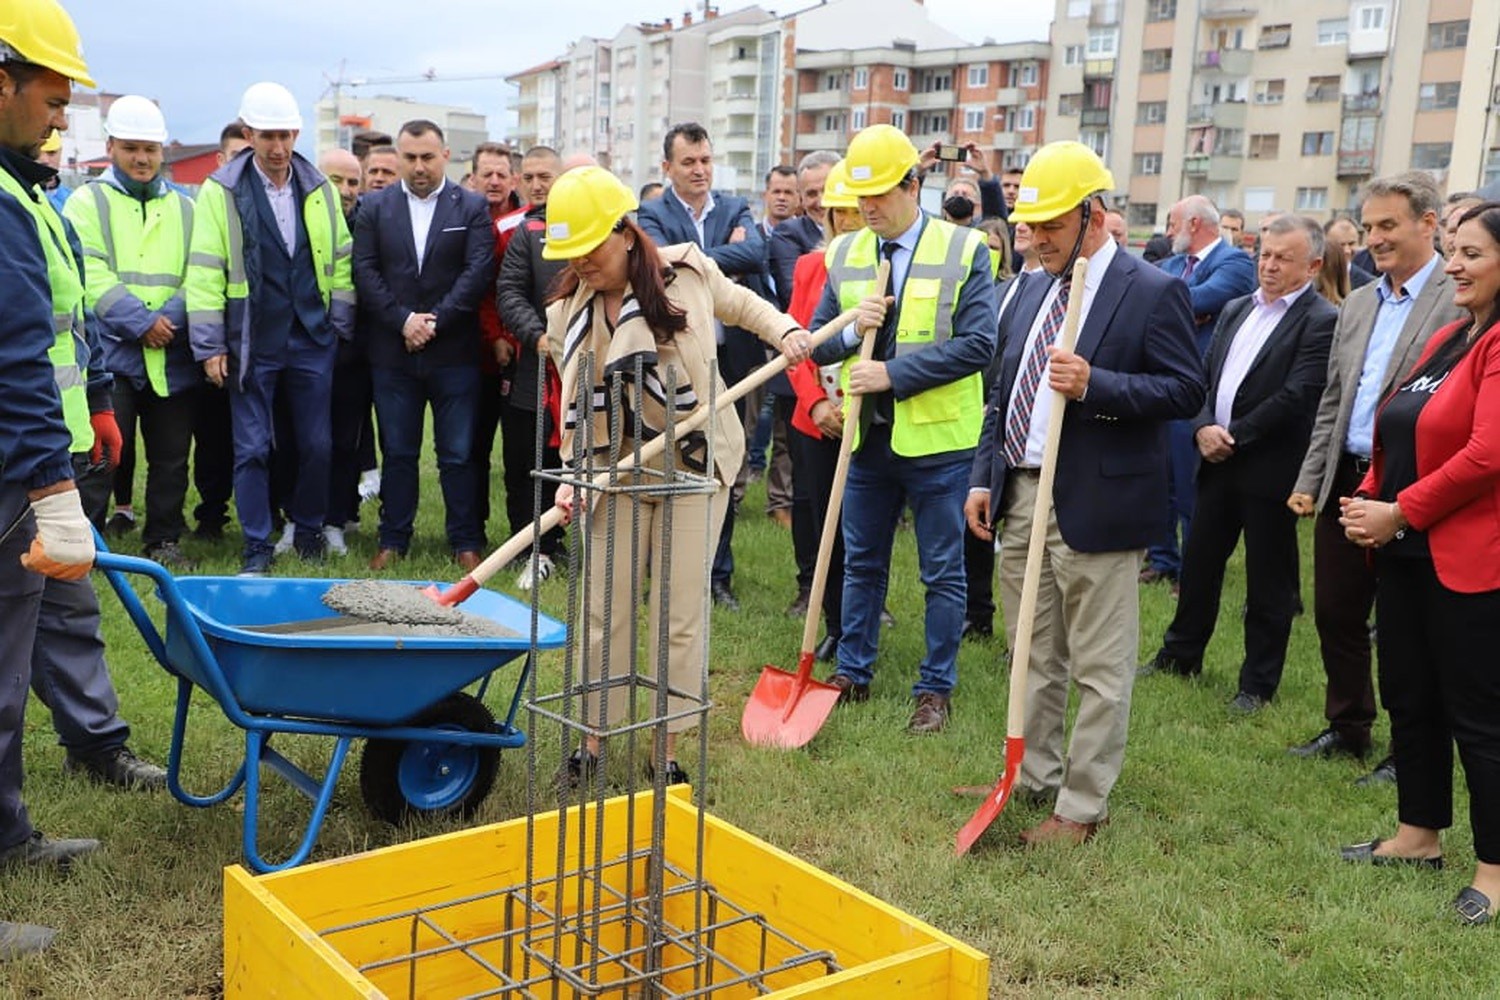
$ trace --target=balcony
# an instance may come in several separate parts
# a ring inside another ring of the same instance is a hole
[[[1110,112],[1108,108],[1083,108],[1080,113],[1080,127],[1089,128],[1103,128],[1108,126],[1110,122]]]
[[[1378,113],[1380,109],[1380,96],[1379,92],[1360,94],[1345,94],[1342,98],[1342,111],[1347,114],[1369,114]]]
[[[725,100],[724,111],[730,115],[753,115],[757,112],[759,101],[754,93],[741,93],[737,92],[729,95]]]
[[[1217,49],[1198,52],[1197,65],[1200,70],[1212,73],[1220,73],[1230,76],[1248,76],[1251,70],[1253,59],[1253,51],[1245,49]]]
[[[1123,5],[1122,0],[1095,0],[1091,7],[1089,19],[1090,26],[1111,26],[1120,23],[1121,8]]]
[[[1256,16],[1258,12],[1257,6],[1247,0],[1200,0],[1200,16],[1207,21],[1238,20],[1248,19]]]
[[[815,131],[813,132],[800,132],[794,136],[794,142],[795,148],[812,150],[823,149],[842,149],[848,144],[848,136],[842,131]]]
[[[849,97],[846,91],[840,90],[822,90],[800,94],[797,98],[797,107],[799,111],[817,111],[843,109],[849,107]]]
[[[1025,90],[1019,87],[1002,87],[997,92],[994,103],[1000,106],[1016,106],[1026,103],[1028,99]]]
[[[1243,129],[1246,117],[1246,104],[1242,101],[1194,105],[1189,108],[1187,124],[1191,127],[1198,127],[1210,125],[1226,129]]]
[[[753,129],[737,128],[714,136],[714,143],[716,151],[721,150],[726,153],[754,153],[757,148],[756,137]]]
[[[953,108],[957,102],[954,91],[950,90],[937,90],[910,93],[909,106],[913,111],[930,110],[945,110]]]
[[[529,108],[533,109],[537,107],[539,102],[539,97],[535,90],[528,93],[523,92],[516,98],[512,106],[518,111]]]
[[[1185,175],[1199,178],[1209,183],[1236,183],[1240,177],[1242,158],[1236,155],[1209,154],[1199,154],[1186,157],[1183,162],[1183,171]]]
[[[1095,79],[1113,79],[1116,72],[1116,61],[1113,57],[1105,59],[1089,59],[1084,64],[1084,80]]]
[[[1340,148],[1337,157],[1336,170],[1338,177],[1366,177],[1373,174],[1374,162],[1374,149],[1350,149]]]
[[[1024,144],[1020,133],[1013,131],[1001,131],[995,133],[991,140],[986,144],[989,148],[999,151],[1011,151],[1021,148]]]

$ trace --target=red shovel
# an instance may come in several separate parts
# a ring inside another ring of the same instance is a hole
[[[840,530],[840,513],[852,450],[853,428],[858,427],[863,397],[853,393],[848,402],[833,483],[823,525],[814,576],[809,593],[808,608],[796,673],[766,664],[742,712],[741,733],[751,745],[788,749],[801,748],[817,734],[837,703],[841,690],[833,685],[811,679],[818,624],[836,532]],[[872,357],[876,338],[873,331],[864,335],[859,359],[867,361]],[[882,261],[874,287],[884,287],[889,264]]]
[[[529,547],[535,534],[544,534],[563,523],[567,512],[554,505],[542,515],[538,526],[526,528],[503,543],[456,584],[440,592],[435,585],[423,589],[422,593],[440,605],[455,606],[468,599],[497,572]],[[701,406],[674,426],[674,439],[707,425],[712,413],[722,411],[787,368],[789,363],[784,356],[778,356],[742,379],[716,398],[715,407]],[[811,335],[813,348],[841,332],[856,317],[857,311],[850,308]],[[640,460],[644,462],[654,459],[665,449],[667,435],[660,435],[640,447]],[[623,457],[616,473],[632,469],[636,460],[634,454]],[[607,472],[597,476],[594,481],[596,487],[606,484],[613,473]]]
[[[1032,518],[1026,564],[1017,619],[1010,674],[1004,771],[998,782],[956,837],[956,855],[963,856],[998,816],[1010,798],[1025,751],[1024,731],[1026,690],[1029,672],[1029,660],[1056,466],[1057,454],[1067,399],[1054,391]],[[1069,300],[1063,328],[1056,343],[1059,350],[1071,352],[1077,339],[1084,293],[1087,259],[1079,259],[1074,266]],[[1000,497],[991,497],[991,503],[999,503]]]

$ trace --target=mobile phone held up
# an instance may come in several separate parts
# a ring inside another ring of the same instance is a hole
[[[939,144],[937,156],[940,161],[955,162],[963,162],[966,158],[966,151],[964,147],[956,144]]]

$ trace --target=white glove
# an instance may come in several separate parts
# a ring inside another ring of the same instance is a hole
[[[28,552],[21,557],[22,565],[31,570],[56,579],[77,580],[88,573],[96,556],[91,526],[82,509],[80,495],[75,488],[33,500],[30,505],[36,521],[36,535]]]

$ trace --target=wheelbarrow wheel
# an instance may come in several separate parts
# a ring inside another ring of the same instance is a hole
[[[498,769],[500,753],[498,748],[431,741],[367,740],[360,765],[360,791],[369,811],[378,818],[397,824],[412,818],[455,815],[470,818],[491,789]],[[477,698],[461,692],[450,695],[413,719],[407,725],[449,731],[494,732],[494,716]]]

